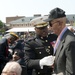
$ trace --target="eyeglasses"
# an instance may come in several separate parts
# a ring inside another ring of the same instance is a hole
[[[49,25],[52,27],[53,24],[60,22],[61,21],[57,21],[53,23],[49,22]]]

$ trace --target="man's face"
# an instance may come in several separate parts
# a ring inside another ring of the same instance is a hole
[[[48,30],[47,26],[45,27],[35,28],[36,34],[42,36],[40,37],[44,37],[48,35]]]
[[[15,51],[13,55],[13,60],[16,61],[20,59],[20,56],[17,54],[19,54],[19,50],[17,51]]]
[[[49,23],[49,24],[51,27],[53,32],[57,35],[59,35],[61,31],[61,27],[60,22],[59,20],[54,20]]]
[[[11,37],[9,43],[12,44],[17,40],[13,37]]]

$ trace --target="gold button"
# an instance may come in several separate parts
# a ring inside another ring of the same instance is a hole
[[[41,52],[38,53],[41,54]]]
[[[47,47],[50,48],[50,46]]]
[[[43,39],[43,37],[40,38]]]
[[[37,73],[40,74],[40,72]]]
[[[48,42],[48,40],[44,40],[47,42]]]

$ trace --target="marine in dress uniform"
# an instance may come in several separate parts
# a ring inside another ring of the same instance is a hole
[[[0,75],[1,73],[1,72],[4,66],[9,60],[10,56],[9,58],[9,53],[8,49],[9,43],[13,43],[14,41],[18,39],[18,35],[12,32],[13,33],[9,33],[3,36],[5,37],[1,39],[0,42]]]
[[[28,70],[28,75],[31,75],[31,70],[34,69],[36,73],[36,75],[51,75],[53,69],[51,68],[53,67],[48,66],[44,66],[42,70],[39,64],[39,61],[46,56],[53,55],[53,47],[51,43],[55,41],[56,41],[57,37],[55,34],[48,34],[48,27],[47,29],[48,24],[43,21],[44,17],[38,17],[40,18],[36,18],[29,23],[32,23],[34,25],[36,34],[35,38],[29,39],[25,44],[25,54],[26,52],[25,57]],[[42,32],[37,31],[39,30]]]

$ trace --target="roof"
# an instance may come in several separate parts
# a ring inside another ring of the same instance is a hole
[[[9,22],[11,24],[16,24],[19,23],[17,24],[22,23],[29,23],[33,18],[37,18],[35,17],[24,17],[22,18]]]
[[[34,28],[35,27],[27,27],[25,28],[13,28],[6,31],[7,32],[30,32],[28,31],[32,32],[30,31],[35,31]]]

